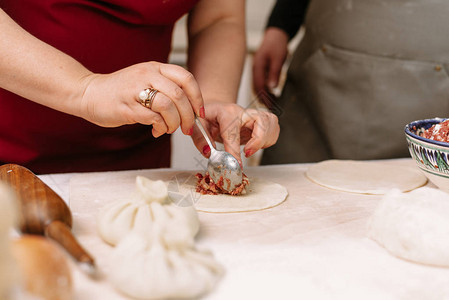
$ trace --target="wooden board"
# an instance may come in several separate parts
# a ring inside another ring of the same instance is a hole
[[[392,256],[381,247],[366,237],[366,223],[382,196],[356,194],[331,190],[314,184],[305,177],[307,165],[302,164],[249,168],[246,172],[250,177],[258,177],[279,183],[287,187],[289,195],[286,201],[280,205],[267,210],[242,213],[217,214],[213,213],[199,213],[201,228],[196,242],[201,246],[210,248],[226,270],[226,274],[217,287],[206,299],[246,299],[319,298],[346,299],[350,298],[371,299],[439,299],[449,295],[449,269],[431,267],[408,262]],[[77,237],[94,256],[103,274],[108,272],[108,257],[113,249],[101,240],[96,232],[95,218],[98,211],[105,204],[133,193],[135,176],[142,175],[154,179],[170,181],[176,174],[187,171],[161,169],[149,170],[83,174],[72,176],[70,183],[70,204],[74,219],[74,232]],[[126,299],[115,291],[109,284],[106,276],[96,281],[91,280],[77,271],[76,275],[77,299]],[[415,164],[411,159],[387,161],[393,164]]]

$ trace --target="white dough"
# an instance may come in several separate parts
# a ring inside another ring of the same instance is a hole
[[[165,299],[196,298],[211,290],[223,273],[223,268],[215,260],[211,253],[207,251],[201,251],[192,246],[177,248],[170,248],[164,244],[162,235],[159,234],[160,230],[155,226],[151,235],[151,240],[134,232],[130,234],[117,245],[112,254],[110,263],[112,267],[109,274],[109,279],[118,290],[127,295],[139,299]]]
[[[137,191],[140,197],[144,200],[148,202],[157,202],[162,204],[166,202],[168,193],[167,188],[164,182],[160,180],[154,181],[142,176],[136,176],[136,185]]]
[[[227,194],[211,195],[202,195],[196,192],[195,192],[197,180],[195,176],[186,174],[178,176],[178,180],[182,183],[179,188],[179,193],[185,195],[191,194],[193,199],[192,201],[198,211],[219,213],[234,212],[241,212],[261,210],[270,208],[281,204],[288,197],[288,192],[286,188],[279,184],[258,178],[250,178],[250,185],[246,190],[246,194],[236,196],[232,196]]]
[[[306,172],[307,177],[314,182],[320,185],[337,190],[365,194],[385,194],[392,189],[398,189],[402,191],[409,191],[424,185],[428,181],[418,168],[414,167],[383,164],[379,162],[374,163],[362,161],[344,160],[327,160],[311,165]]]
[[[163,181],[152,181],[145,177],[137,176],[136,181],[137,197],[117,201],[103,208],[100,212],[97,218],[97,225],[98,231],[103,240],[112,245],[115,245],[130,232],[135,231],[145,236],[149,236],[153,226],[157,224],[164,235],[165,241],[171,245],[175,246],[193,243],[193,238],[197,233],[199,229],[199,222],[196,210],[192,207],[181,207],[168,200],[168,195],[167,188]]]
[[[110,281],[116,289],[129,296],[139,299],[194,298],[203,295],[213,288],[223,272],[223,268],[215,260],[210,252],[198,250],[194,243],[194,237],[199,229],[199,222],[197,212],[193,206],[183,206],[169,199],[166,184],[161,181],[152,181],[139,175],[136,179],[137,197],[113,203],[102,210],[97,219],[98,230],[102,238],[107,242],[116,246],[109,260],[110,269],[108,276]]]
[[[17,208],[15,205],[16,199],[11,189],[4,183],[0,182],[0,299],[11,299],[13,291],[17,286],[18,275],[17,267],[14,261],[11,251],[10,232],[16,222],[16,212]]]
[[[394,255],[401,258],[419,263],[445,267],[449,267],[449,194],[437,189],[423,187],[407,193],[402,193],[398,190],[392,191],[383,197],[368,224],[368,236],[372,239],[376,241]]]

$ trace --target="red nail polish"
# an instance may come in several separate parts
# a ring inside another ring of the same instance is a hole
[[[201,118],[205,118],[205,110],[203,106],[200,108],[200,116]]]
[[[248,157],[252,155],[253,153],[253,151],[252,150],[248,150],[245,152],[245,156]]]
[[[211,150],[210,149],[209,145],[205,145],[203,148],[203,154],[205,155],[209,154]]]

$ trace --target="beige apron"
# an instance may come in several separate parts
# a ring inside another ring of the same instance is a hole
[[[448,76],[449,56],[449,0],[312,0],[307,14],[305,37],[294,54],[288,73],[286,84],[279,100],[281,132],[278,143],[264,152],[262,164],[306,162],[318,161],[331,158],[348,159],[377,159],[409,156],[403,129],[408,122],[419,119],[435,117],[449,117],[449,80]]]

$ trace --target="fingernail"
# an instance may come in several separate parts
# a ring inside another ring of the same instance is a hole
[[[190,135],[190,137],[193,133],[193,127],[188,131],[188,135]]]
[[[211,150],[210,149],[209,145],[205,145],[203,148],[203,154],[205,155],[209,154]]]
[[[248,150],[245,152],[245,156],[248,157],[252,155],[253,154],[254,154],[253,150]]]
[[[200,109],[200,116],[201,118],[205,118],[205,110],[203,105]]]

